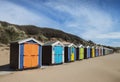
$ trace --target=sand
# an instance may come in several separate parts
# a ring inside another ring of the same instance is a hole
[[[9,52],[9,47],[6,46],[2,47],[0,45],[0,67],[2,65],[9,64],[9,54],[10,50]]]
[[[120,82],[120,54],[113,53],[115,54],[113,54],[108,55],[99,57],[87,59],[80,61],[73,62],[69,63],[65,63],[61,65],[47,66],[45,66],[41,68],[29,70],[20,71],[2,70],[2,68],[1,67],[0,74],[0,82]],[[1,51],[2,48],[0,48],[0,61],[0,66],[9,64],[9,50],[7,50]],[[8,66],[4,67],[7,68],[7,67]]]

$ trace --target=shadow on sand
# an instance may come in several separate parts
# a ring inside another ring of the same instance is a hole
[[[0,67],[0,71],[16,71],[13,69],[11,69],[9,64],[4,64],[6,65],[1,65]]]

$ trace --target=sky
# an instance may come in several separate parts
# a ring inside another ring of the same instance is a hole
[[[67,32],[78,36],[86,40],[91,40],[96,43],[111,46],[116,46],[114,47],[120,46],[120,5],[120,0],[0,0],[0,20],[2,21],[6,21],[10,23],[22,25],[34,25],[42,27],[48,27],[56,29],[59,29],[65,32]]]

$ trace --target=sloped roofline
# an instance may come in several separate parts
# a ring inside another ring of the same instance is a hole
[[[85,46],[85,48],[90,48],[89,44],[88,46]]]
[[[91,46],[91,48],[95,48],[95,46]]]
[[[17,41],[18,43],[19,44],[32,40],[39,44],[40,45],[41,45],[43,44],[39,41],[33,38],[28,38],[26,39]]]
[[[78,48],[83,47],[85,47],[81,44],[77,46]]]
[[[66,45],[65,43],[65,46],[70,47],[72,46],[77,47],[75,44],[71,43],[72,44],[68,44]]]
[[[47,43],[42,46],[48,46],[49,45],[54,46],[58,44],[62,45],[64,47],[63,43],[59,41],[55,41],[57,42],[52,42],[49,44],[47,44]]]
[[[63,43],[59,42],[61,41],[57,41],[53,43],[52,46],[54,46],[58,44],[58,43],[64,47]]]

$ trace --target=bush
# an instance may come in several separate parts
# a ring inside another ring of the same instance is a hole
[[[12,41],[23,39],[27,37],[27,36],[24,31],[23,31],[16,29],[16,27],[11,25],[10,26],[1,28],[2,30],[2,32],[0,32],[0,42],[6,44],[7,44]]]
[[[11,41],[10,40],[8,36],[9,35],[5,33],[4,32],[0,38],[0,42],[4,44],[7,44]]]
[[[48,41],[48,37],[47,39],[44,35],[39,34],[38,36],[38,40],[43,41]]]

